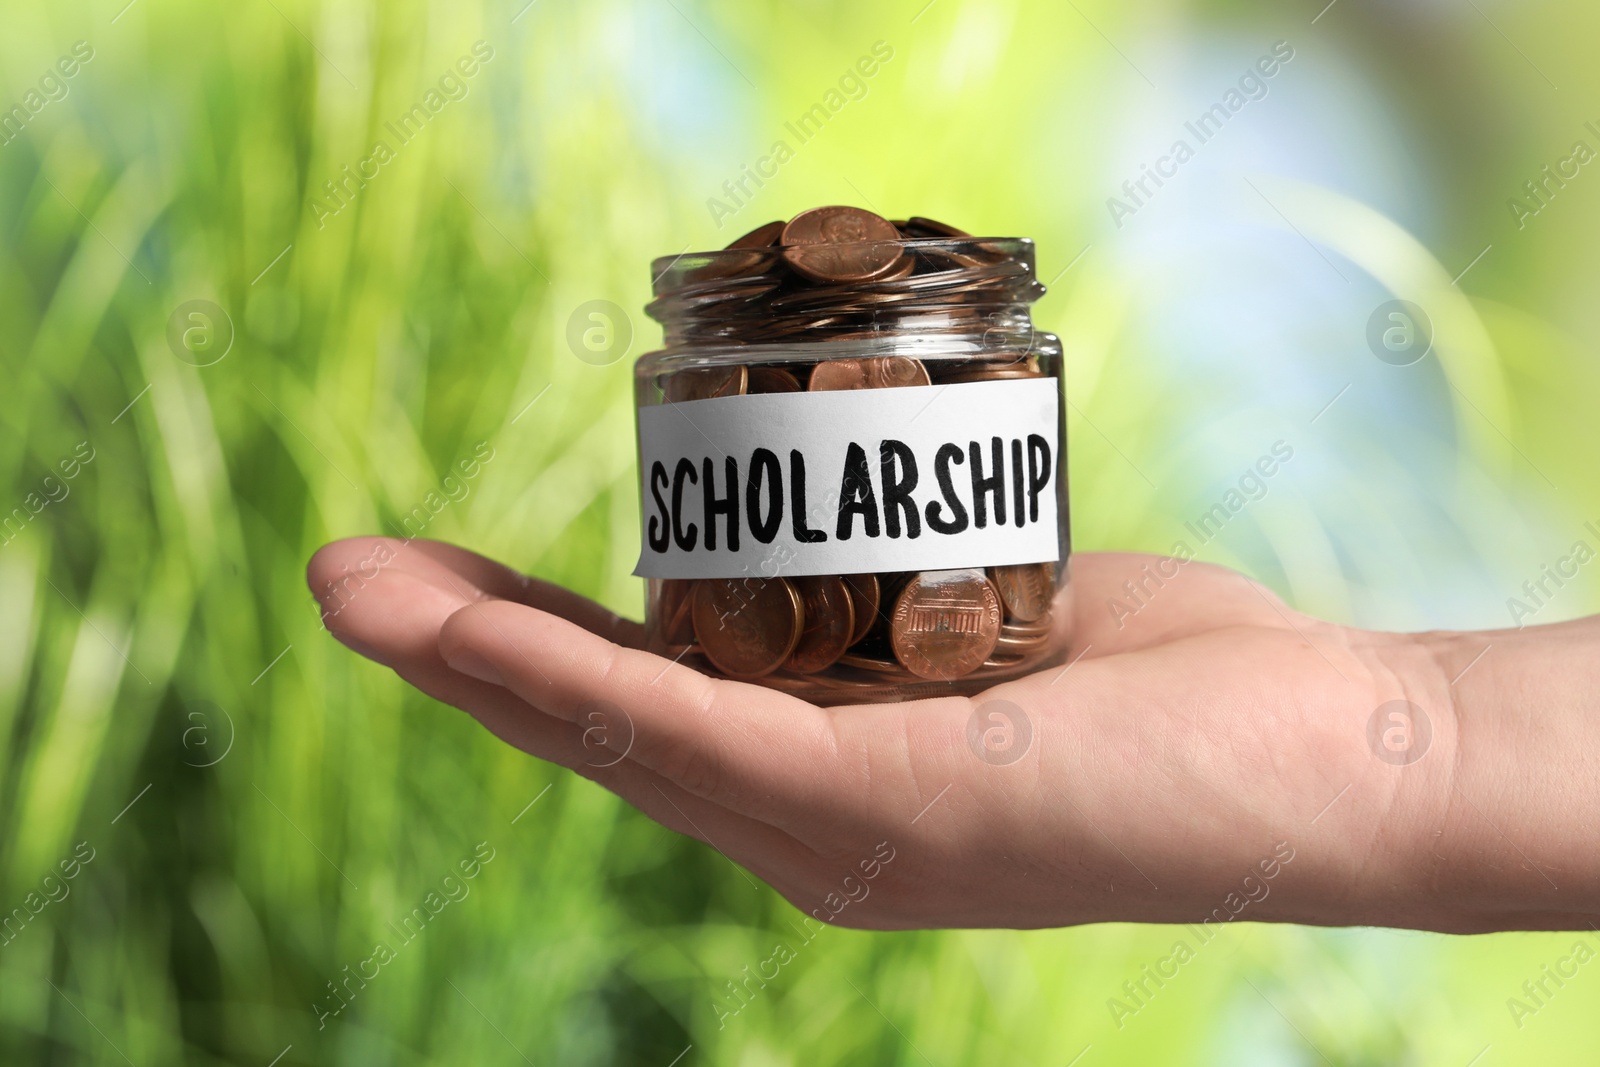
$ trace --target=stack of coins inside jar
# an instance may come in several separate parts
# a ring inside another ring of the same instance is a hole
[[[892,222],[860,209],[828,206],[758,227],[720,251],[657,261],[657,297],[647,310],[664,325],[670,352],[683,355],[662,365],[641,359],[641,403],[675,403],[745,395],[928,386],[1022,378],[1060,377],[1060,342],[1033,330],[1026,306],[1044,292],[1033,273],[1031,241],[974,238],[957,228],[922,217]],[[1064,589],[1067,534],[1063,499],[1059,558],[1032,563],[935,571],[651,580],[648,625],[655,650],[703,670],[835,702],[951,691],[945,683],[1000,681],[1061,659],[1065,649]]]

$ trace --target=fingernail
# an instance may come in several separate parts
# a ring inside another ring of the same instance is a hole
[[[497,668],[474,650],[465,648],[457,651],[446,658],[447,663],[455,671],[494,685],[500,686],[504,684],[502,676]]]
[[[375,662],[386,665],[377,650],[356,638],[348,635],[338,633],[330,630],[330,634],[336,640],[358,654]]]

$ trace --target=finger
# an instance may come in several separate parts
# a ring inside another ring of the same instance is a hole
[[[324,619],[340,613],[386,573],[399,572],[412,575],[467,602],[489,599],[506,599],[548,611],[614,641],[634,647],[643,644],[644,628],[558,585],[530,577],[475,553],[443,542],[420,540],[407,541],[377,536],[346,539],[326,545],[313,556],[308,567],[308,584],[324,605]]]
[[[529,754],[568,769],[610,791],[667,829],[700,841],[779,888],[808,883],[818,864],[816,853],[783,831],[700,798],[628,758],[631,736],[627,722],[559,721],[532,708],[510,691],[451,670],[440,660],[437,667],[410,663],[396,670],[401,677],[432,697],[468,712],[497,738]]]
[[[444,623],[439,644],[447,663],[468,674],[503,683],[532,705],[558,718],[574,721],[582,707],[604,699],[630,716],[636,730],[632,758],[696,795],[800,835],[830,813],[843,814],[866,789],[864,762],[840,760],[830,716],[815,706],[759,686],[712,679],[660,657],[607,642],[557,617],[501,600],[467,606]]]
[[[322,619],[330,634],[365,656],[390,667],[410,662],[432,662],[444,667],[437,651],[437,634],[445,619],[480,596],[482,592],[431,581],[393,564],[375,571],[352,558],[371,559],[368,545],[347,541],[324,547],[312,559],[308,567],[308,581],[322,606]]]
[[[725,847],[766,881],[792,884],[800,872],[814,864],[816,855],[782,831],[694,796],[627,757],[628,732],[615,722],[602,724],[619,748],[597,741],[593,721],[563,721],[540,713],[508,690],[452,670],[439,653],[439,631],[445,620],[471,602],[453,588],[439,586],[404,570],[390,569],[374,578],[329,621],[333,634],[382,664],[431,697],[466,711],[502,740],[526,752],[569,769],[605,787],[668,828],[697,839],[721,851]],[[330,566],[326,558],[312,569]]]
[[[513,601],[554,614],[609,640],[632,647],[642,646],[645,628],[639,623],[622,617],[562,586],[526,575],[471,551],[445,542],[418,540],[407,546],[427,560],[463,578],[492,597]]]

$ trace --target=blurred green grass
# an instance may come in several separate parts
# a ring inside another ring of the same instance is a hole
[[[1177,936],[1163,927],[877,935],[829,929],[800,947],[794,910],[711,851],[672,836],[591,785],[525,758],[327,639],[301,577],[306,557],[328,538],[396,528],[481,441],[495,457],[427,529],[638,614],[630,362],[656,335],[639,313],[630,360],[595,368],[566,349],[566,316],[586,299],[643,306],[651,257],[709,245],[815,202],[848,201],[1039,238],[1047,276],[1105,233],[1098,153],[1142,92],[1107,37],[1148,58],[1189,35],[1304,36],[1312,11],[1265,15],[1230,5],[915,4],[881,9],[842,4],[379,4],[356,0],[230,6],[145,0],[8,9],[0,47],[0,103],[18,100],[80,39],[95,55],[0,153],[1,507],[21,506],[83,441],[95,458],[0,551],[1,907],[20,908],[81,841],[96,857],[0,949],[0,1062],[48,1064],[613,1063],[1311,1063],[1468,1063],[1542,1063],[1596,1044],[1585,1020],[1600,994],[1578,984],[1519,1031],[1503,1005],[1570,937],[1447,939],[1399,933],[1237,927],[1119,1031],[1105,1002]],[[1448,374],[1497,415],[1489,429],[1439,384],[1458,434],[1433,443],[1463,471],[1436,501],[1476,543],[1466,555],[1498,577],[1535,570],[1501,550],[1485,501],[1555,530],[1600,510],[1587,474],[1593,376],[1572,304],[1592,273],[1595,197],[1573,189],[1571,224],[1504,239],[1492,212],[1576,125],[1488,26],[1463,14],[1427,62],[1401,68],[1393,22],[1349,0],[1324,20],[1324,48],[1356,56],[1395,111],[1435,138],[1415,147],[1450,178],[1435,191],[1458,210],[1433,234],[1443,280],[1344,229],[1333,198],[1306,207],[1323,240],[1369,272],[1437,286],[1492,237],[1503,244],[1440,319],[1457,324]],[[1189,502],[1173,439],[1206,416],[1139,356],[1140,279],[1088,259],[1040,307],[1067,343],[1079,546],[1165,549]],[[896,50],[869,89],[720,232],[704,203],[877,39]],[[1208,555],[1268,573],[1306,609],[1349,610],[1349,587],[1400,600],[1377,563],[1334,575],[1282,548],[1315,525],[1309,512],[1284,518],[1264,550],[1218,544]],[[319,220],[310,203],[480,39],[495,57],[343,210]],[[320,1030],[315,1004],[480,841],[496,851],[478,879]],[[1518,141],[1499,157],[1472,150],[1437,75],[1472,63]],[[226,358],[202,368],[178,360],[165,339],[174,308],[196,299],[224,308],[236,335]],[[1595,18],[1554,4],[1520,16],[1514,29],[1578,93],[1575,21]],[[781,940],[798,959],[723,1028],[712,998]],[[1518,460],[1519,449],[1564,490],[1548,493]]]

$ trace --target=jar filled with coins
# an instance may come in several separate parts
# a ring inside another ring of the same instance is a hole
[[[1029,306],[1043,294],[1027,238],[979,238],[925,217],[896,222],[850,207],[823,207],[759,227],[720,250],[658,259],[650,314],[664,329],[665,345],[636,363],[643,541],[638,573],[648,579],[647,628],[651,650],[715,676],[757,682],[822,704],[865,703],[974,692],[1064,661],[1069,635],[1069,523],[1059,339],[1033,329]]]

